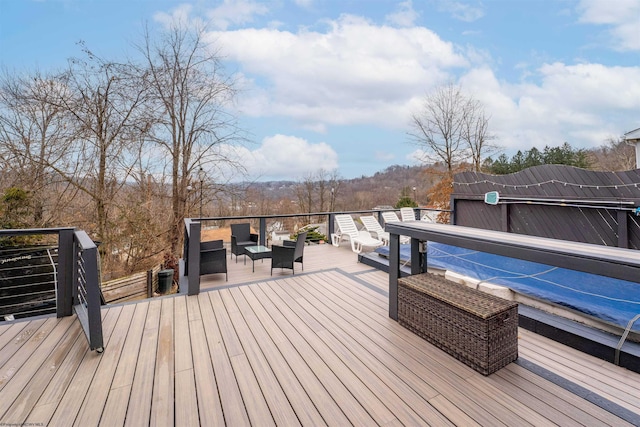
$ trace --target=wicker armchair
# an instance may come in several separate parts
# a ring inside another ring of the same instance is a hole
[[[273,268],[285,268],[292,269],[294,275],[295,273],[294,263],[300,262],[303,270],[303,257],[305,241],[306,241],[307,231],[299,234],[296,241],[283,241],[283,246],[272,246],[271,276]]]
[[[225,280],[228,280],[227,268],[226,251],[222,240],[216,240],[212,241],[200,242],[200,276],[209,274],[220,273],[225,273]]]
[[[236,254],[236,263],[239,255],[245,255],[244,248],[248,246],[254,246],[258,245],[258,235],[251,232],[249,223],[243,223],[239,224],[231,224],[231,257]]]

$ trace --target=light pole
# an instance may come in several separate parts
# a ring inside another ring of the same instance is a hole
[[[202,218],[203,212],[202,214],[203,204],[203,185],[205,177],[204,169],[200,166],[198,173],[198,175],[200,182],[200,202],[199,217]]]
[[[335,189],[333,186],[330,191],[331,193],[330,203],[330,207],[329,211],[333,213],[335,201]]]
[[[416,194],[416,187],[414,186],[412,187],[413,193],[413,199],[416,204],[419,204],[417,203]]]

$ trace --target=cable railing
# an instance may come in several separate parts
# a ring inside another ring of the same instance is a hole
[[[55,313],[56,309],[56,295],[55,291],[56,279],[55,274],[57,266],[57,247],[44,245],[13,248],[0,247],[0,317],[9,320]]]
[[[59,317],[70,316],[75,312],[85,332],[91,350],[103,351],[103,343],[100,305],[101,305],[97,247],[85,232],[71,228],[49,228],[45,229],[24,229],[0,230],[0,308],[0,322],[35,316],[55,314]],[[57,243],[44,246],[24,245],[23,240],[55,240],[57,234]]]

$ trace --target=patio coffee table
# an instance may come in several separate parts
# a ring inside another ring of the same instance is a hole
[[[245,253],[252,261],[252,271],[255,272],[255,260],[267,258],[271,258],[271,249],[261,245],[256,246],[251,246],[245,247]],[[246,263],[246,257],[245,259],[245,265]]]

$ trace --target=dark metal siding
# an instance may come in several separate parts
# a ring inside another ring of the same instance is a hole
[[[640,219],[632,210],[640,204],[640,169],[621,172],[607,172],[591,171],[560,165],[542,165],[509,175],[491,175],[473,172],[464,172],[455,175],[452,199],[456,224],[490,230],[506,230],[515,233],[612,246],[619,246],[619,236],[627,234],[627,242],[620,245],[640,250]],[[491,191],[499,191],[501,204],[493,207],[484,203],[484,194]],[[569,205],[573,201],[587,205],[588,201],[607,202],[607,207],[601,207],[594,203],[590,206],[561,206],[557,199],[565,199]],[[503,200],[508,197],[526,199],[542,199],[551,205],[538,204],[524,200]],[[623,208],[627,219],[627,230],[619,222],[619,208]],[[619,204],[632,201],[633,205]]]

